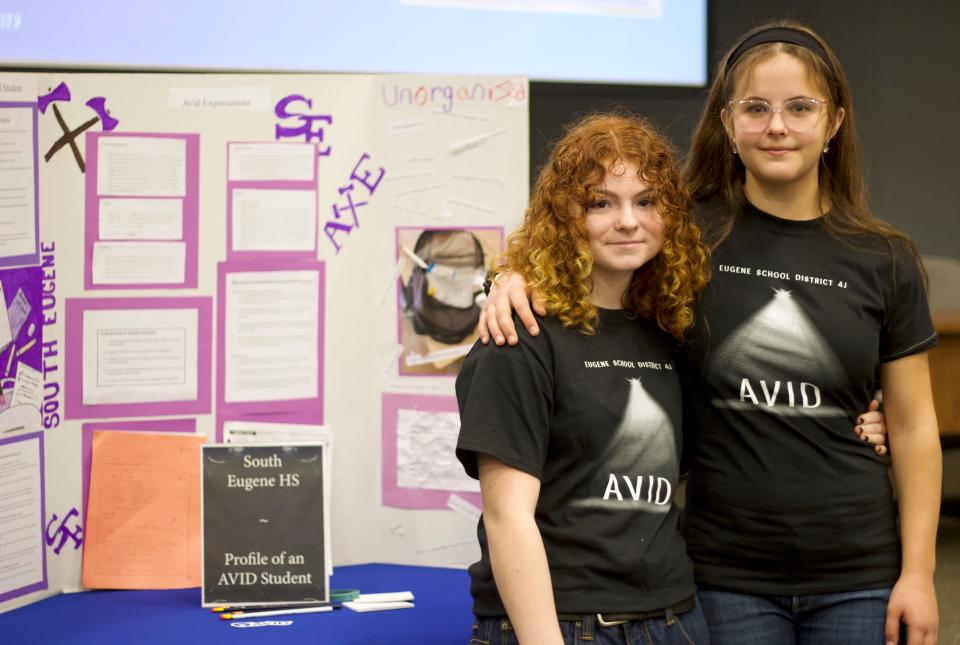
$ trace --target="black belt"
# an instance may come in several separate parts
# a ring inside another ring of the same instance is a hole
[[[617,613],[595,613],[599,625],[606,627],[624,624],[631,621],[640,621],[655,618],[669,618],[675,615],[685,613],[691,610],[696,606],[692,596],[669,607],[641,612]],[[557,618],[561,621],[582,621],[584,614],[558,613]]]

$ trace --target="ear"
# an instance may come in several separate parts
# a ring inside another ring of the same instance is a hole
[[[727,108],[723,108],[720,112],[720,118],[729,141],[734,141],[734,130],[732,120],[732,116]]]
[[[841,106],[837,111],[834,121],[829,130],[827,139],[829,140],[833,139],[836,134],[841,126],[844,120],[845,116],[845,111]]]

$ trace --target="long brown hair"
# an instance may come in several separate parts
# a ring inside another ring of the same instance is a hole
[[[905,243],[919,263],[919,255],[912,241],[904,234],[873,215],[868,204],[868,196],[861,165],[861,148],[856,128],[850,87],[839,60],[823,39],[811,29],[797,22],[783,20],[765,23],[744,34],[723,57],[711,86],[684,168],[684,175],[695,201],[704,203],[725,202],[720,221],[708,222],[710,243],[714,248],[727,237],[748,203],[744,192],[745,168],[739,157],[731,154],[729,140],[720,118],[721,112],[733,98],[736,84],[760,62],[778,53],[786,53],[801,61],[814,81],[826,92],[829,103],[828,118],[834,122],[840,108],[844,110],[844,120],[820,160],[818,174],[820,196],[827,199],[832,209],[822,217],[826,230],[837,238],[852,244],[851,235],[870,233]],[[762,44],[748,50],[730,66],[729,59],[740,44],[758,33],[777,26],[804,32],[820,44],[827,57],[826,61],[805,47],[789,43],[777,42]]]
[[[545,296],[547,309],[566,325],[591,335],[598,321],[597,307],[591,303],[593,260],[584,217],[609,169],[621,163],[633,163],[639,171],[641,180],[648,184],[664,224],[664,245],[658,254],[635,272],[622,302],[629,314],[651,320],[679,340],[693,321],[693,301],[708,280],[708,251],[691,216],[692,201],[677,169],[671,147],[644,119],[626,114],[601,113],[588,116],[570,126],[555,145],[536,182],[522,225],[507,238],[506,267],[523,275],[530,287]]]

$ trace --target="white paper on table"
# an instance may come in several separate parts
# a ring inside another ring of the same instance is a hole
[[[12,257],[33,254],[36,250],[36,172],[34,160],[34,127],[32,107],[2,107],[0,113],[0,192],[3,197],[0,201],[0,257]]]
[[[316,247],[317,211],[316,190],[244,189],[233,189],[232,200],[232,243],[234,251],[313,251]]]
[[[319,303],[319,272],[315,270],[294,271],[235,272],[227,274],[225,289],[225,398],[227,402],[241,402],[310,399],[318,397]]]
[[[400,602],[411,602],[415,600],[414,595],[411,591],[402,591],[400,592],[364,593],[359,594],[352,602],[356,604],[371,603]]]
[[[413,602],[413,591],[388,591],[381,593],[362,593],[351,601],[352,602],[359,605],[364,603],[377,602]]]
[[[229,143],[228,148],[228,181],[313,181],[316,161],[316,147],[309,143]]]
[[[439,412],[410,409],[399,409],[397,416],[396,438],[397,452],[397,485],[404,488],[444,490],[470,492],[480,492],[479,482],[467,476],[455,453],[460,424],[459,414],[455,412]]]
[[[5,307],[0,310],[0,350],[8,345],[14,339],[9,317],[9,310]],[[0,282],[0,302],[6,304],[6,297],[4,291],[2,282]]]
[[[183,236],[183,199],[123,198],[125,199],[101,198],[99,208],[99,240],[180,240]]]
[[[180,138],[105,136],[98,138],[98,165],[97,169],[98,195],[123,196],[183,197],[186,192],[186,141]]]
[[[0,512],[4,519],[0,524],[0,595],[41,582],[44,576],[43,519],[41,515],[42,500],[40,440],[37,436],[0,445]]]
[[[186,246],[184,242],[152,242],[125,241],[121,242],[95,242],[93,247],[92,280],[95,285],[122,284],[181,284],[185,283],[186,257]]]
[[[17,364],[17,371],[14,389],[10,405],[12,407],[17,405],[24,404],[31,406],[39,410],[42,404],[43,376],[41,372],[22,362]]]
[[[83,315],[82,399],[85,405],[197,400],[198,394],[198,312],[195,308],[193,309],[87,310]]]
[[[356,601],[346,601],[341,604],[353,611],[362,613],[400,609],[414,608],[414,603],[410,602],[393,602],[371,603],[360,603]]]

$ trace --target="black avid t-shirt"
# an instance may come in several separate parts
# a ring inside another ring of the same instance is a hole
[[[542,481],[535,519],[543,539],[558,613],[633,612],[665,608],[694,595],[693,569],[679,532],[679,513],[675,503],[681,435],[681,396],[674,366],[673,341],[653,324],[629,320],[618,311],[602,311],[596,335],[586,336],[551,317],[540,319],[540,335],[531,338],[518,321],[518,347],[474,346],[455,382],[462,424],[456,453],[470,476],[478,477],[476,453],[485,453]],[[486,529],[482,517],[477,528],[482,558],[469,568],[476,616],[505,615],[490,566]]]
[[[683,529],[700,586],[760,594],[821,593],[889,586],[898,579],[900,558],[896,514],[886,458],[881,458],[852,432],[858,414],[866,411],[876,388],[880,364],[931,348],[937,342],[919,269],[905,244],[870,235],[856,236],[853,247],[829,235],[821,220],[799,222],[781,219],[751,208],[713,255],[713,279],[700,300],[700,319],[683,360],[685,419],[691,461]]]

